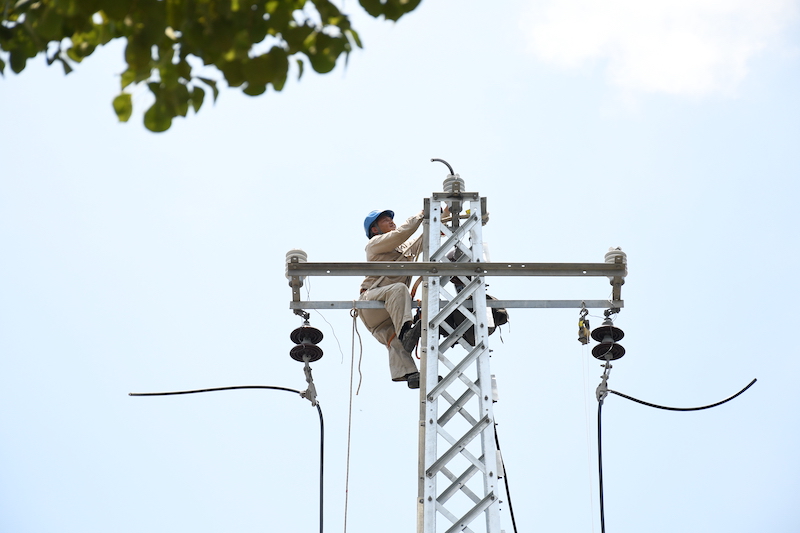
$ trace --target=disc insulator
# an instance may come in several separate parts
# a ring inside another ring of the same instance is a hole
[[[592,348],[592,354],[596,359],[603,360],[617,360],[624,356],[625,350],[623,346],[615,343],[602,343]]]
[[[611,322],[607,320],[602,325],[591,332],[591,336],[595,341],[603,343],[608,341],[609,338],[611,342],[616,342],[620,340],[624,337],[624,331],[614,326]]]
[[[309,362],[313,362],[322,358],[323,354],[323,350],[314,344],[308,343],[301,343],[294,347],[290,351],[290,357],[299,362],[304,362],[307,356]]]
[[[291,332],[290,339],[296,344],[310,344],[314,345],[319,343],[323,338],[323,333],[316,328],[306,325],[304,325]]]

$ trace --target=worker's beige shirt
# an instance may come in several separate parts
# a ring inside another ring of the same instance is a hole
[[[422,246],[421,236],[411,239],[412,235],[419,227],[423,220],[423,212],[409,218],[394,230],[390,232],[372,237],[366,247],[366,255],[367,261],[414,261],[416,257],[420,253]],[[362,290],[390,285],[398,282],[410,286],[411,276],[367,276],[360,286]]]

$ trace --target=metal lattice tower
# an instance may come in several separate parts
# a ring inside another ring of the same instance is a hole
[[[423,262],[309,263],[303,250],[292,250],[287,254],[286,275],[292,290],[291,310],[308,319],[307,309],[359,309],[384,307],[381,301],[302,301],[300,289],[306,276],[362,276],[401,275],[422,277],[422,313],[421,364],[417,533],[501,533],[498,480],[503,476],[502,465],[496,445],[493,406],[496,396],[490,370],[488,337],[493,324],[491,308],[604,308],[617,312],[622,308],[621,287],[627,274],[627,258],[620,249],[610,249],[603,263],[493,263],[485,261],[483,254],[482,225],[486,215],[486,199],[473,192],[465,192],[463,181],[451,171],[444,183],[445,192],[434,192],[425,202],[423,229]],[[486,276],[543,276],[608,277],[613,288],[611,299],[591,300],[486,300],[485,281]]]
[[[422,309],[423,331],[421,347],[422,374],[420,424],[419,494],[418,531],[424,533],[484,531],[488,533],[500,533],[498,482],[501,464],[495,443],[492,382],[489,361],[488,329],[493,325],[491,312],[487,313],[484,275],[447,277],[429,277],[423,284]],[[449,191],[434,194],[426,203],[424,227],[424,260],[430,262],[483,263],[482,217],[485,204],[477,193],[466,193],[460,190],[463,182],[451,179]],[[449,207],[450,217],[444,216],[442,202]]]

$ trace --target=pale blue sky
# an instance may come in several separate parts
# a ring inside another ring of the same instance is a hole
[[[429,158],[446,158],[471,189],[487,197],[491,220],[483,231],[494,261],[601,262],[609,246],[622,246],[630,266],[619,317],[627,353],[612,369],[610,388],[654,403],[686,407],[718,402],[757,378],[754,388],[725,406],[697,413],[663,413],[611,395],[603,409],[606,522],[608,533],[795,532],[800,529],[800,421],[792,400],[800,367],[796,327],[798,243],[796,224],[800,166],[800,47],[796,1],[648,3],[558,0],[504,4],[428,0],[397,24],[364,19],[353,0],[346,3],[366,47],[332,73],[288,82],[284,91],[252,98],[224,89],[216,103],[159,135],[147,132],[136,114],[127,125],[117,123],[110,104],[118,89],[122,47],[114,44],[98,52],[67,77],[37,58],[22,75],[0,79],[0,531],[11,533],[317,531],[318,418],[309,402],[279,391],[244,391],[164,398],[130,398],[126,393],[246,385],[306,388],[301,365],[289,358],[289,334],[300,322],[288,309],[291,293],[283,276],[285,251],[303,247],[312,261],[363,261],[362,219],[372,209],[394,209],[401,219],[420,210],[424,198],[441,188],[446,169]],[[594,393],[601,367],[576,340],[577,310],[512,310],[510,327],[491,337],[500,398],[495,410],[519,531],[599,532]],[[416,528],[417,394],[389,380],[385,351],[359,324],[364,343],[362,392],[354,399],[348,532],[406,533]],[[326,531],[342,531],[352,323],[347,311],[311,317],[324,334],[325,357],[312,367],[326,423]],[[489,279],[491,294],[508,299],[602,299],[611,291],[605,280]],[[360,279],[311,280],[307,295],[314,300],[354,299]],[[141,113],[148,98],[144,91],[133,98]],[[505,504],[502,527],[513,531]]]

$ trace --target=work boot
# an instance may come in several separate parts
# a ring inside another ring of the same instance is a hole
[[[407,384],[410,389],[419,389],[420,385],[420,372],[415,372],[406,375]]]
[[[421,321],[417,321],[411,328],[402,334],[400,340],[404,348],[407,352],[412,353],[417,345],[421,336],[422,325]]]

